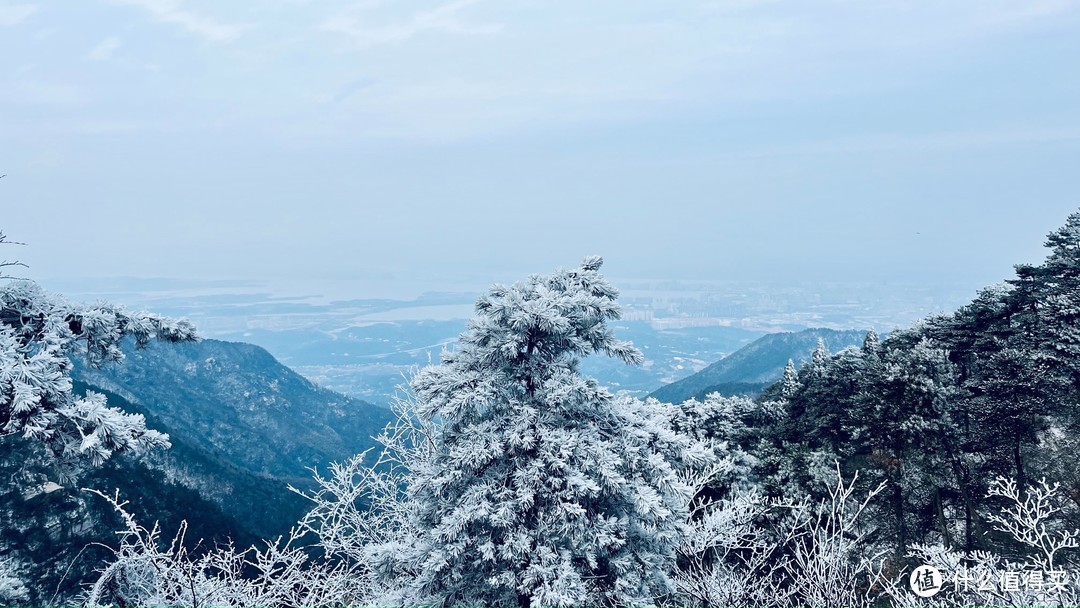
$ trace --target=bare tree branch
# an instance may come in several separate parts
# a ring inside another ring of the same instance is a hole
[[[29,267],[25,264],[17,260],[6,260],[0,261],[0,269],[1,269],[8,267]],[[25,246],[25,243],[8,240],[5,234],[0,230],[0,244],[19,245]],[[6,271],[0,270],[0,275],[0,279],[22,278],[6,274]],[[1,179],[4,176],[0,176]]]

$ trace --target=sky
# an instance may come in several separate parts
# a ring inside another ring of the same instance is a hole
[[[0,231],[27,246],[0,249],[0,258],[20,258],[33,278],[155,277],[258,280],[403,281],[422,286],[455,279],[504,281],[575,264],[586,255],[603,254],[610,276],[697,280],[898,281],[981,285],[1008,277],[1013,263],[1040,261],[1044,236],[1080,207],[1080,2],[1065,0],[894,1],[652,0],[261,0],[253,3],[192,0],[0,1],[0,175]]]

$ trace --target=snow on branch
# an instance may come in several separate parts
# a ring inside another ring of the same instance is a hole
[[[120,307],[105,303],[90,305],[72,304],[28,281],[14,281],[0,287],[0,429],[5,434],[18,434],[43,443],[50,448],[60,464],[69,466],[88,461],[96,466],[118,451],[136,452],[169,445],[166,435],[147,429],[142,415],[129,414],[108,405],[102,395],[90,392],[80,396],[74,393],[71,376],[73,356],[83,356],[92,367],[123,360],[121,341],[131,335],[137,345],[144,346],[152,339],[176,342],[197,340],[196,331],[190,323],[144,313],[132,314]]]

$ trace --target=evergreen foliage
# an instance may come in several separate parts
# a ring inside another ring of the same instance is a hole
[[[92,391],[80,396],[72,393],[71,356],[85,356],[90,365],[96,366],[124,359],[118,343],[126,336],[133,336],[138,344],[145,345],[153,338],[176,342],[196,339],[194,327],[185,321],[174,321],[152,314],[130,314],[119,307],[103,303],[87,306],[69,304],[61,298],[47,293],[34,283],[26,281],[12,281],[0,287],[0,423],[5,434],[19,434],[46,444],[61,463],[72,465],[85,460],[97,466],[117,451],[140,451],[169,445],[167,436],[146,428],[143,417],[108,406],[103,396]]]
[[[789,374],[765,394],[782,397],[786,417],[760,430],[766,451],[757,472],[773,496],[797,496],[814,492],[821,478],[815,475],[815,463],[839,460],[847,476],[859,473],[865,484],[888,482],[883,500],[873,507],[875,517],[883,523],[878,541],[890,545],[897,560],[911,543],[941,543],[951,550],[995,549],[997,540],[983,514],[990,481],[1000,476],[1014,479],[1022,496],[1033,478],[1052,475],[1080,496],[1080,477],[1063,471],[1060,462],[1076,459],[1078,445],[1070,439],[1080,427],[1080,313],[1080,216],[1078,212],[1048,237],[1049,257],[1040,265],[1017,265],[1015,279],[981,292],[973,302],[953,314],[932,317],[910,329],[894,333],[882,342],[875,333],[868,334],[861,349],[847,349],[831,356],[819,348],[795,381]],[[1076,508],[1063,515],[1080,524]]]
[[[607,322],[618,318],[617,291],[599,275],[600,258],[588,258],[579,268],[534,277],[509,287],[497,286],[477,302],[476,315],[455,351],[444,354],[441,364],[422,370],[412,382],[421,418],[438,421],[434,457],[407,477],[408,500],[416,505],[414,528],[422,531],[418,541],[392,557],[394,573],[409,572],[404,591],[407,603],[540,606],[648,604],[674,590],[668,575],[685,532],[689,489],[678,474],[680,466],[703,463],[711,456],[701,445],[670,430],[675,410],[614,395],[578,373],[579,359],[597,352],[638,364],[642,355],[628,343],[617,341]]]

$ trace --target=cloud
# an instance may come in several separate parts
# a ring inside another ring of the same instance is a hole
[[[148,12],[155,21],[175,25],[210,42],[232,42],[253,26],[245,24],[228,24],[219,22],[202,14],[184,8],[181,0],[112,0],[114,3],[136,7]]]
[[[0,26],[11,26],[16,25],[24,21],[38,9],[37,5],[29,4],[16,4],[14,5],[0,5]]]
[[[341,86],[329,100],[336,104],[341,103],[358,93],[375,85],[376,81],[372,78],[362,77],[350,81]]]
[[[424,32],[433,31],[458,35],[487,35],[496,33],[502,29],[502,24],[477,24],[469,23],[462,19],[459,14],[462,10],[478,2],[478,0],[455,0],[433,8],[416,12],[406,22],[386,25],[371,25],[366,17],[375,8],[385,3],[379,1],[365,0],[353,5],[349,12],[328,19],[321,25],[322,30],[343,34],[351,38],[356,48],[365,48],[407,41]]]
[[[105,61],[111,58],[115,52],[121,45],[121,41],[118,37],[110,36],[100,42],[88,52],[85,58],[91,61]]]
[[[981,22],[996,24],[1007,24],[1019,21],[1038,19],[1051,19],[1061,15],[1075,11],[1078,3],[1074,0],[1031,0],[1027,2],[998,4],[983,7],[979,14]]]
[[[0,81],[0,102],[19,105],[36,106],[64,106],[81,105],[90,100],[85,91],[75,86],[62,83],[24,79],[14,81],[4,82]]]
[[[760,146],[713,154],[665,158],[656,164],[681,164],[689,161],[704,164],[714,164],[732,159],[753,159],[806,156],[820,157],[826,155],[859,155],[885,153],[928,153],[966,149],[981,150],[1003,147],[1080,141],[1080,128],[1070,126],[1052,127],[1037,127],[913,133],[891,132],[872,133],[846,137],[828,138],[798,143],[767,143]]]

